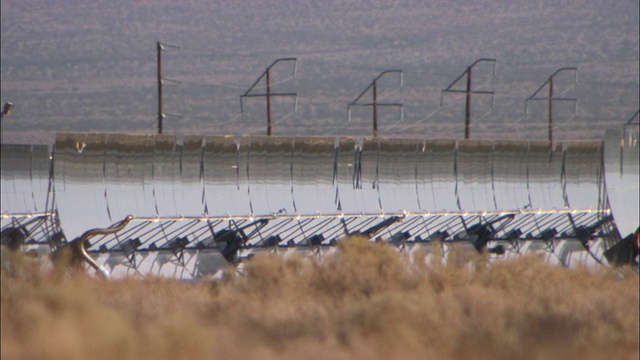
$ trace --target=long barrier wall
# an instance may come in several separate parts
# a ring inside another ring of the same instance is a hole
[[[86,229],[113,223],[130,214],[140,217],[181,216],[263,216],[273,214],[383,214],[405,212],[473,212],[528,209],[603,209],[606,205],[603,177],[603,143],[599,141],[575,141],[558,144],[552,153],[547,142],[463,141],[360,138],[227,137],[221,136],[175,138],[167,135],[59,134],[57,138],[54,155],[55,187],[58,210],[68,238],[76,236]]]

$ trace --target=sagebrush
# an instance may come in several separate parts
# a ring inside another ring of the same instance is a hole
[[[2,359],[21,359],[325,359],[637,359],[639,352],[638,274],[630,269],[594,268],[581,267],[570,269],[549,265],[537,256],[488,263],[482,256],[447,263],[412,261],[385,244],[371,243],[365,239],[353,238],[341,243],[335,255],[317,259],[272,254],[256,256],[245,264],[241,275],[231,275],[220,281],[204,281],[194,284],[156,277],[107,281],[66,269],[43,269],[37,261],[14,255],[10,267],[2,265]]]

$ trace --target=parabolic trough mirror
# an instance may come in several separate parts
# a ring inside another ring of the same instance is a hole
[[[366,138],[188,136],[103,134],[59,134],[53,149],[35,146],[2,146],[2,221],[3,245],[15,240],[14,232],[22,233],[23,248],[52,249],[78,238],[90,229],[112,228],[90,234],[87,245],[88,254],[113,276],[157,274],[184,279],[193,279],[211,275],[260,251],[299,252],[317,257],[335,250],[335,244],[352,234],[360,234],[410,253],[438,246],[446,260],[448,249],[454,245],[489,254],[490,259],[516,256],[529,252],[543,252],[550,262],[569,266],[577,264],[635,263],[633,232],[638,228],[638,183],[638,129],[608,132],[605,141],[573,141],[555,144],[553,151],[545,141],[497,141]]]

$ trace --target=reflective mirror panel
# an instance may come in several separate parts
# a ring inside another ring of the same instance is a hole
[[[607,131],[605,135],[604,165],[607,195],[613,216],[621,236],[624,237],[634,232],[639,226],[638,220],[640,216],[639,212],[639,195],[640,171],[639,167],[640,155],[639,135],[638,126],[616,130]]]

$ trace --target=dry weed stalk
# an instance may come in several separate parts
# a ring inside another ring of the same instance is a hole
[[[616,269],[561,268],[548,265],[537,256],[488,263],[481,257],[466,258],[464,254],[448,254],[449,261],[412,261],[384,244],[372,243],[360,237],[341,242],[338,253],[321,261],[300,256],[259,255],[246,263],[244,275],[227,277],[224,281],[188,284],[162,278],[149,278],[144,281],[129,279],[106,281],[82,274],[41,268],[24,259],[12,259],[12,271],[2,268],[2,357],[14,359],[138,359],[142,358],[165,359],[265,358],[362,359],[415,358],[459,359],[638,358],[638,274],[630,270]]]

